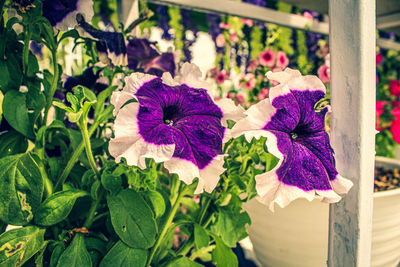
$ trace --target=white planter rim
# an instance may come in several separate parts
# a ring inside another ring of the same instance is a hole
[[[389,167],[396,166],[399,168],[400,168],[400,160],[398,159],[389,158],[378,156],[376,158],[376,165],[381,166]],[[398,188],[394,189],[385,191],[376,192],[373,194],[374,198],[380,198],[400,194],[400,188]]]

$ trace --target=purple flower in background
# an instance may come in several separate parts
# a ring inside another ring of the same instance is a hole
[[[43,50],[43,44],[35,42],[36,41],[31,40],[30,43],[30,49],[34,55],[36,55],[40,57],[43,57],[43,53],[42,48]]]
[[[93,26],[89,24],[82,18],[78,16],[79,26],[78,30],[81,36],[84,37],[92,38],[98,41],[96,45],[99,55],[100,60],[104,63],[108,63],[107,62],[108,57],[114,65],[127,65],[126,53],[126,49],[125,40],[123,34],[119,32],[114,32],[102,31],[93,27]]]
[[[155,42],[151,42],[146,39],[139,39],[135,38],[130,40],[129,41],[127,46],[128,66],[129,68],[136,71],[140,69],[141,70],[146,73],[155,75],[161,77],[164,72],[168,72],[174,77],[176,68],[175,59],[173,53],[159,53],[155,46]]]
[[[181,19],[182,25],[184,29],[184,33],[189,30],[193,33],[193,38],[189,39],[188,38],[188,34],[184,34],[184,46],[183,50],[186,60],[187,61],[191,61],[192,57],[191,53],[190,48],[196,41],[197,40],[198,32],[199,31],[197,25],[193,21],[191,17],[191,10],[181,9],[180,11],[181,15]]]
[[[244,134],[247,140],[263,136],[267,137],[266,143],[269,151],[279,159],[277,166],[269,172],[256,176],[256,188],[259,196],[259,200],[273,210],[276,202],[279,206],[284,207],[297,198],[303,197],[311,201],[316,194],[323,197],[324,202],[338,202],[341,198],[338,194],[345,194],[352,187],[352,182],[340,176],[336,170],[334,158],[328,135],[325,131],[325,115],[329,108],[327,107],[317,113],[314,109],[314,105],[325,96],[325,85],[315,76],[301,76],[299,71],[287,69],[283,72],[267,73],[268,78],[281,83],[270,90],[269,98],[259,102],[246,111],[247,117],[236,124],[232,130],[234,137]]]
[[[169,32],[169,26],[168,11],[168,7],[163,5],[158,5],[157,8],[157,13],[159,17],[159,18],[157,21],[157,26],[163,30],[162,39],[168,40],[172,40],[172,36]]]
[[[133,73],[125,79],[126,85],[123,90],[114,92],[110,99],[115,108],[114,113],[116,117],[114,127],[115,138],[109,142],[109,152],[118,162],[121,158],[125,158],[128,164],[145,168],[145,158],[152,158],[157,162],[164,162],[164,166],[172,173],[178,174],[180,179],[190,185],[196,177],[200,179],[195,193],[200,193],[204,190],[210,192],[214,189],[219,180],[219,176],[224,172],[222,145],[230,136],[226,127],[226,119],[236,120],[242,118],[242,109],[234,105],[232,101],[227,99],[215,103],[204,88],[204,83],[199,80],[202,72],[194,65],[186,63],[182,66],[181,74],[174,78],[168,73],[164,73],[162,78],[147,74],[139,73]],[[136,102],[124,104],[131,99],[136,99]]]
[[[76,17],[79,13],[84,17],[86,21],[91,21],[94,14],[93,7],[93,0],[42,0],[43,6],[43,16],[47,18],[53,27],[57,29],[65,31],[76,26],[77,24]]]
[[[89,67],[80,75],[67,77],[64,79],[63,88],[65,88],[67,92],[72,92],[72,90],[75,86],[80,85],[81,85],[93,90],[96,94],[102,91],[108,87],[108,83],[103,79],[106,77],[100,77],[100,70],[95,73],[93,70],[93,67]]]

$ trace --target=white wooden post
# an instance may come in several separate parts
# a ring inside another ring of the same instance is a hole
[[[329,0],[330,31],[331,77],[332,112],[332,142],[336,155],[337,167],[340,173],[354,182],[354,186],[341,202],[330,205],[329,240],[328,266],[332,267],[347,266],[370,267],[371,253],[371,242],[373,191],[375,144],[375,97],[376,93],[375,76],[375,36],[375,0]]]

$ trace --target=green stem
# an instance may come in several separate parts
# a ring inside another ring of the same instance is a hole
[[[98,196],[97,199],[92,202],[89,212],[89,214],[85,221],[84,226],[85,227],[88,229],[93,223],[95,218],[94,217],[98,207],[105,194],[105,190],[100,186],[100,191]]]
[[[210,195],[212,196],[207,197],[206,202],[202,207],[199,219],[198,221],[200,225],[201,224],[207,211],[209,206],[212,201],[216,191],[215,189],[212,194]]]
[[[63,171],[59,177],[55,187],[56,191],[63,184],[68,176],[78,158],[82,152],[84,148],[84,141],[82,140],[81,142],[75,150]],[[99,122],[95,122],[90,128],[88,133],[89,137],[94,133],[99,124]]]
[[[23,66],[25,75],[27,76],[29,64],[29,52],[30,40],[32,36],[32,34],[29,28],[30,28],[29,25],[24,27],[25,35],[24,43],[23,56]]]
[[[52,195],[53,191],[53,184],[49,178],[45,169],[43,163],[39,163],[41,164],[38,164],[41,175],[43,179],[44,185],[45,198],[47,198]]]
[[[155,254],[163,239],[172,223],[174,217],[179,207],[181,199],[185,195],[185,191],[180,183],[179,179],[178,181],[179,185],[179,191],[178,196],[175,201],[169,214],[166,222],[164,225],[162,230],[160,234],[157,238],[156,242],[150,253],[150,255],[147,262],[146,267],[149,267]]]
[[[86,154],[91,167],[98,179],[100,179],[100,173],[97,167],[97,165],[93,156],[91,147],[90,138],[87,127],[87,118],[82,118],[80,122],[78,125],[81,131],[83,140],[85,147]]]
[[[46,101],[47,101],[44,114],[44,119],[43,123],[47,124],[47,119],[49,110],[52,104],[54,94],[57,88],[58,81],[59,75],[59,70],[56,57],[56,48],[53,52],[52,50],[53,71],[53,78],[50,90],[48,93]]]

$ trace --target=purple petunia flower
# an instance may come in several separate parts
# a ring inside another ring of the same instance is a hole
[[[227,99],[215,103],[204,88],[204,83],[199,80],[201,73],[197,66],[187,63],[182,66],[182,73],[173,79],[167,71],[161,78],[152,75],[140,73],[133,73],[125,79],[126,85],[123,90],[114,92],[111,98],[111,103],[115,106],[114,113],[116,117],[114,127],[115,138],[110,140],[109,147],[110,154],[115,157],[117,162],[124,157],[128,164],[145,168],[145,158],[152,158],[157,162],[164,162],[164,166],[172,173],[178,174],[180,179],[190,185],[196,177],[200,179],[195,193],[200,193],[204,190],[210,192],[214,189],[219,180],[219,176],[224,172],[223,164],[224,164],[222,148],[223,143],[229,139],[230,135],[226,126],[226,119],[236,120],[244,117],[242,108],[234,105],[232,101]],[[124,104],[131,99],[135,99],[138,101]]]
[[[100,70],[95,73],[93,70],[93,67],[88,67],[90,68],[85,69],[83,73],[80,75],[65,77],[64,80],[63,86],[66,90],[68,92],[72,92],[72,90],[75,86],[80,85],[81,85],[93,90],[96,94],[104,90],[108,87],[108,83],[109,82],[105,81],[106,77],[100,77]]]
[[[174,54],[169,52],[160,54],[155,47],[155,43],[150,41],[146,39],[135,38],[129,40],[127,47],[128,63],[128,67],[133,70],[142,69],[146,73],[155,75],[161,77],[164,72],[168,72],[174,77],[176,68]]]
[[[259,196],[259,200],[273,210],[276,202],[279,206],[284,207],[297,198],[303,197],[311,201],[316,194],[323,197],[323,201],[331,203],[339,201],[341,197],[337,194],[345,194],[352,187],[352,182],[340,176],[336,170],[334,158],[328,135],[324,130],[325,122],[325,115],[329,108],[327,107],[317,113],[314,109],[314,105],[325,96],[325,85],[315,76],[301,76],[299,71],[287,69],[283,72],[267,73],[268,78],[281,83],[270,90],[269,97],[255,105],[245,112],[248,116],[237,123],[232,130],[233,137],[244,134],[247,140],[263,136],[267,137],[266,143],[270,153],[279,158],[279,162],[274,169],[266,173],[256,176],[256,188]]]
[[[43,16],[47,18],[53,27],[59,30],[65,31],[76,26],[77,24],[76,17],[79,13],[84,17],[86,21],[91,21],[94,14],[93,7],[93,0],[42,0],[43,6]]]
[[[98,49],[99,58],[102,63],[108,64],[108,57],[114,65],[127,65],[127,57],[125,41],[123,34],[119,32],[113,32],[103,31],[95,28],[91,25],[86,22],[83,18],[79,17],[78,16],[79,26],[77,29],[82,37],[92,38],[97,40],[96,45],[97,51]]]

